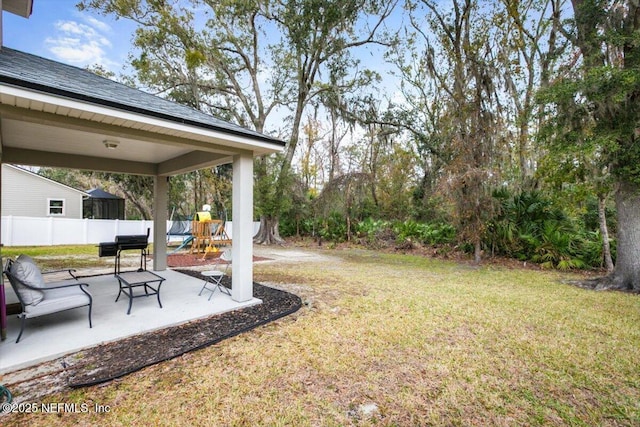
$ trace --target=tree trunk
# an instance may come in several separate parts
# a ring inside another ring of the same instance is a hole
[[[139,212],[143,220],[148,220],[154,217],[153,216],[149,209],[143,204],[139,197],[137,197],[131,193],[120,187],[125,195],[126,199],[134,205]]]
[[[474,239],[474,260],[475,264],[481,264],[482,260],[482,247],[481,240],[479,237]]]
[[[640,291],[640,214],[640,189],[638,185],[630,182],[620,182],[616,194],[616,203],[618,223],[617,238],[617,258],[615,268],[607,283],[603,283],[599,288],[609,288],[633,290]]]
[[[603,196],[598,196],[598,210],[599,226],[601,234],[602,239],[603,253],[603,258],[606,270],[609,272],[613,272],[614,266],[611,254],[609,236],[607,224],[606,213],[606,198]]]
[[[276,218],[263,215],[260,219],[260,228],[257,235],[254,238],[254,243],[266,245],[278,244],[282,245],[286,242],[280,237],[278,228],[279,224],[279,218],[275,217]]]

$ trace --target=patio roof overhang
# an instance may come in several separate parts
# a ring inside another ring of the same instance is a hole
[[[252,298],[253,157],[282,151],[284,143],[276,139],[220,120],[206,114],[98,76],[85,70],[3,47],[0,51],[0,162],[27,165],[102,171],[154,176],[154,270],[166,269],[166,230],[168,186],[166,177],[226,163],[233,163],[233,300],[244,301]],[[105,140],[116,144],[116,148],[107,148]]]
[[[31,15],[33,6],[33,0],[3,0],[0,2],[2,5],[2,9],[14,14],[27,18]]]
[[[11,85],[0,81],[0,133],[3,162],[37,166],[45,166],[147,175],[171,176],[203,168],[232,162],[233,156],[243,153],[255,156],[272,153],[280,150],[281,146],[249,137],[190,125],[111,107],[102,106]],[[106,148],[104,141],[111,141],[118,144],[114,149]]]

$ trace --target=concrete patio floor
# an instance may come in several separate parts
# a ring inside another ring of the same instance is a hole
[[[122,294],[118,302],[114,302],[118,293],[118,282],[112,273],[93,277],[80,278],[80,282],[89,283],[89,290],[93,297],[92,328],[89,328],[87,307],[27,320],[20,343],[15,343],[20,327],[20,322],[16,315],[9,315],[7,339],[0,342],[0,374],[24,368],[90,347],[138,334],[185,323],[189,321],[246,307],[261,303],[261,300],[255,298],[243,303],[234,302],[231,297],[216,290],[211,299],[207,299],[211,293],[206,290],[198,297],[203,281],[169,269],[156,273],[166,279],[161,288],[161,309],[155,296],[134,299],[131,314],[127,316],[128,298]]]

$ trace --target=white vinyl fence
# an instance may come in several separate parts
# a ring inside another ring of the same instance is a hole
[[[151,228],[150,242],[153,236],[153,221],[147,221],[73,219],[49,217],[45,218],[37,217],[3,216],[1,222],[1,241],[6,246],[39,246],[81,244],[95,244],[113,241],[116,235],[147,234],[147,228]]]
[[[40,246],[86,244],[95,244],[114,241],[116,235],[135,235],[146,234],[149,227],[150,231],[149,241],[153,242],[153,221],[133,220],[70,219],[64,218],[46,217],[1,216],[1,241],[4,246]],[[224,226],[228,236],[232,239],[232,221],[227,221]],[[258,231],[260,222],[254,222],[254,235]],[[171,229],[172,221],[167,221],[167,230]]]

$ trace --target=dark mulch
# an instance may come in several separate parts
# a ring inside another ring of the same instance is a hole
[[[254,283],[254,296],[262,300],[261,304],[195,321],[182,325],[132,337],[86,350],[80,353],[79,363],[73,365],[68,377],[68,385],[73,388],[97,384],[120,377],[157,363],[174,358],[188,352],[205,347],[295,312],[301,307],[301,298],[290,293]],[[177,270],[184,274],[204,279],[199,272],[188,270]],[[226,276],[223,284],[230,289],[230,279]]]
[[[216,262],[225,263],[225,261],[218,261],[217,259],[222,253],[222,251],[209,253],[205,255],[201,253],[194,254],[188,253],[183,253],[171,254],[167,256],[167,265],[173,268],[177,267],[196,266],[202,266],[215,264]],[[252,260],[257,261],[267,260],[268,258],[254,256]]]

